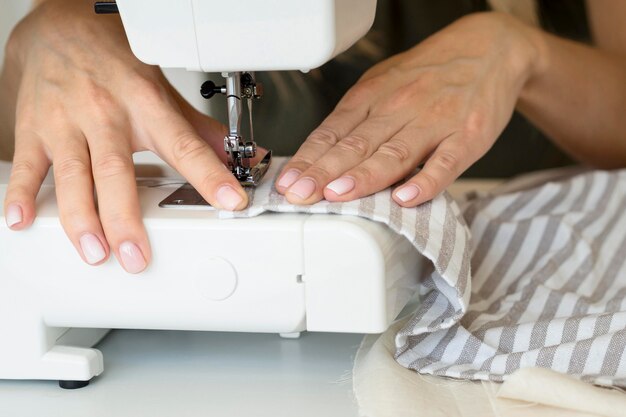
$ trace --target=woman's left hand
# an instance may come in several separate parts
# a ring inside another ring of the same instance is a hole
[[[372,194],[400,181],[424,163],[423,167],[417,174],[393,191],[393,199],[403,207],[412,207],[433,199],[491,147],[510,119],[522,88],[539,64],[540,47],[533,34],[535,30],[507,15],[498,13],[482,13],[464,17],[410,50],[372,67],[345,96],[322,124],[308,138],[282,172],[276,184],[278,191],[286,195],[289,202],[297,204],[312,204],[324,198],[330,201],[348,201]]]

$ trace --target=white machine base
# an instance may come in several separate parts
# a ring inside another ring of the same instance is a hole
[[[48,179],[39,195],[36,222],[29,230],[17,233],[6,228],[4,214],[0,215],[0,330],[3,340],[0,346],[0,379],[33,379],[71,381],[65,387],[73,388],[103,372],[103,355],[92,347],[111,329],[151,329],[277,333],[284,337],[296,337],[303,331],[366,333],[383,332],[414,293],[421,267],[421,260],[410,243],[381,224],[350,216],[298,214],[265,214],[251,219],[219,220],[213,212],[158,208],[158,203],[179,185],[150,187],[162,179],[139,180],[139,193],[154,259],[144,274],[127,275],[113,257],[103,265],[94,268],[84,264],[65,235],[59,222],[53,186]],[[10,165],[0,163],[0,199],[4,199]]]

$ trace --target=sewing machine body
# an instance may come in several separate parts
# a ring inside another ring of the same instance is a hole
[[[350,216],[298,214],[265,214],[251,219],[221,220],[211,210],[162,209],[157,205],[182,183],[159,161],[152,160],[158,173],[140,180],[137,187],[153,254],[149,269],[137,276],[126,274],[113,257],[100,267],[87,266],[74,251],[59,222],[53,183],[48,178],[39,193],[36,223],[27,231],[13,232],[6,227],[3,214],[0,218],[0,329],[4,341],[0,345],[0,379],[50,379],[78,382],[64,387],[77,388],[104,370],[102,354],[92,347],[111,329],[151,329],[280,333],[286,337],[304,331],[375,333],[384,331],[414,293],[421,266],[412,244],[380,224]],[[209,72],[224,72],[226,86],[202,86],[207,99],[214,93],[227,94],[230,133],[224,139],[231,169],[240,181],[246,178],[248,159],[254,157],[254,138],[241,138],[242,103],[262,95],[251,70],[307,70],[318,67],[352,45],[367,32],[374,19],[376,0],[235,0],[223,1],[117,0],[117,6],[133,52],[146,63]],[[0,163],[0,200],[4,199],[10,166]]]
[[[145,223],[153,249],[153,260],[147,271],[137,276],[126,274],[113,257],[103,265],[94,267],[84,264],[65,235],[59,222],[53,186],[48,179],[39,194],[37,221],[28,231],[11,232],[0,215],[0,328],[3,338],[0,348],[0,379],[52,379],[70,381],[87,381],[103,371],[102,354],[91,347],[111,329],[124,328],[282,333],[286,335],[305,331],[375,333],[384,331],[413,294],[421,263],[410,243],[381,224],[350,216],[297,214],[266,214],[248,219],[219,220],[212,211],[164,209],[157,204],[177,186],[152,187],[157,183],[171,183],[173,179],[154,178],[140,180],[139,192]],[[4,199],[10,164],[0,164],[0,199]],[[237,249],[243,241],[254,249],[243,255]]]
[[[320,66],[347,49],[367,32],[373,23],[376,9],[376,0],[234,0],[221,1],[191,0],[173,2],[169,0],[117,0],[117,5],[133,52],[143,62],[168,68],[184,68],[195,71],[218,72],[284,70],[298,70],[307,71]]]

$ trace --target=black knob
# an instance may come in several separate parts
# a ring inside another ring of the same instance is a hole
[[[208,99],[212,98],[215,94],[219,94],[222,93],[225,88],[225,86],[217,86],[213,81],[209,80],[205,82],[201,85],[201,87],[200,92],[203,98]]]
[[[111,1],[107,2],[96,2],[94,5],[94,9],[96,14],[108,14],[119,13],[118,7],[116,3],[117,2]]]

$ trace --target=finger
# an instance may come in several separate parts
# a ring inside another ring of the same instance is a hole
[[[368,118],[345,137],[339,140],[335,146],[329,150],[299,176],[299,179],[284,193],[289,202],[297,204],[311,204],[323,199],[325,187],[338,195],[349,193],[355,188],[356,184],[351,176],[343,176],[339,179],[340,175],[353,168],[369,158],[376,152],[379,147],[385,143],[402,128],[407,121],[396,117],[393,119],[387,116],[379,116]]]
[[[35,218],[35,201],[42,183],[50,167],[50,163],[37,137],[31,133],[25,132],[16,132],[16,145],[9,182],[5,198],[4,207],[5,219],[8,227],[14,230],[22,230],[30,226]]]
[[[283,169],[276,182],[276,189],[283,194],[300,176],[300,175],[338,143],[341,139],[345,137],[368,117],[370,103],[373,102],[379,91],[378,79],[373,79],[357,84],[348,91],[331,114],[323,121],[321,125],[310,134],[304,143]]]
[[[379,146],[375,153],[369,158],[352,169],[346,172],[323,190],[325,198],[330,201],[349,201],[369,195],[384,189],[406,177],[432,150],[432,141],[418,139],[425,134],[422,130],[407,128],[400,132],[388,141]],[[349,182],[354,185],[352,189],[341,188],[342,184]]]
[[[228,132],[228,128],[218,121],[194,109],[190,104],[185,101],[186,105],[181,105],[183,114],[198,134],[211,148],[223,164],[227,163],[228,158],[227,154],[224,150],[224,139]],[[256,155],[250,159],[250,165],[253,166],[260,162],[268,151],[265,147],[257,146]],[[187,106],[188,110],[184,110]]]
[[[224,138],[228,133],[228,128],[217,120],[202,113],[193,107],[169,82],[165,81],[169,91],[180,108],[180,110],[185,118],[192,126],[201,138],[217,151],[217,155],[223,163],[227,163],[227,154],[222,150],[224,146]]]
[[[89,152],[83,134],[76,132],[69,132],[51,141],[57,145],[52,149],[55,184],[60,221],[68,237],[85,262],[91,265],[98,265],[107,259],[109,254],[109,248],[96,212],[94,198]]]
[[[197,133],[188,121],[180,114],[172,110],[161,117],[154,118],[148,127],[154,150],[191,183],[207,202],[217,208],[229,210],[242,210],[248,205],[247,195],[237,180],[212,149]]]
[[[84,131],[88,139],[91,156],[92,171],[98,197],[98,205],[100,218],[106,238],[112,248],[119,262],[126,271],[133,274],[142,272],[147,266],[151,257],[150,246],[142,220],[132,157],[132,151],[128,140],[114,124],[109,124],[104,128],[96,129],[88,127]]]
[[[398,187],[392,194],[394,200],[400,205],[404,207],[414,207],[428,201],[432,200],[449,186],[463,172],[476,160],[466,145],[459,140],[446,140],[439,145],[433,154],[429,157],[421,171],[404,184]]]

